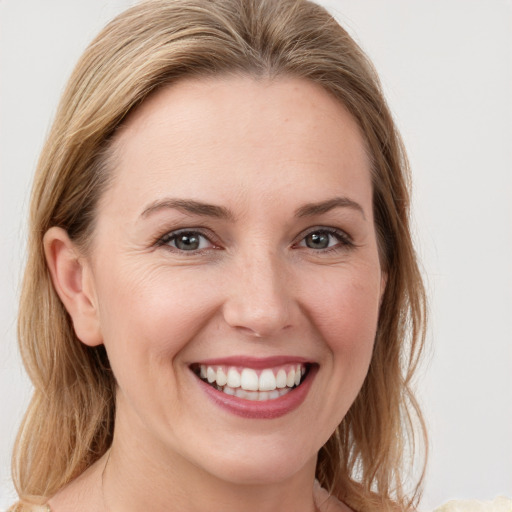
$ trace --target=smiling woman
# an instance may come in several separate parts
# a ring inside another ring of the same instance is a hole
[[[71,316],[80,340],[90,346],[104,344],[118,385],[116,422],[131,428],[114,436],[110,465],[112,473],[117,463],[116,443],[132,446],[134,437],[149,450],[167,448],[166,463],[173,467],[202,468],[201,476],[214,475],[221,481],[264,484],[291,479],[302,466],[313,477],[317,452],[342,420],[361,387],[369,365],[385,278],[381,271],[372,214],[372,192],[369,163],[357,125],[341,105],[319,86],[300,79],[281,78],[257,81],[243,76],[218,79],[184,80],[160,90],[125,121],[114,139],[113,181],[99,202],[91,248],[78,265],[77,249],[61,227],[50,228],[45,237],[49,266],[58,292]],[[333,189],[347,194],[356,208],[331,199]],[[184,199],[158,202],[162,190]],[[130,452],[131,466],[141,468],[135,452]],[[193,483],[189,476],[179,486],[184,490]],[[250,423],[246,418],[276,420]]]
[[[402,466],[407,441],[414,445],[413,416],[422,419],[408,385],[421,352],[424,323],[424,295],[408,228],[407,166],[403,150],[371,65],[348,35],[323,9],[310,2],[291,0],[151,0],[125,12],[108,25],[84,54],[69,83],[41,159],[32,198],[30,248],[20,312],[20,345],[36,391],[19,434],[14,461],[15,481],[21,500],[12,510],[31,510],[37,503],[54,511],[256,511],[408,510],[414,507],[419,485],[407,496],[402,483],[409,476]]]

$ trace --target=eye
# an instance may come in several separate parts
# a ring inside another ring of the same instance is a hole
[[[345,246],[352,247],[353,243],[351,239],[347,234],[340,230],[334,229],[322,228],[313,230],[306,234],[302,240],[298,244],[299,247],[306,247],[315,250],[327,250]]]
[[[168,246],[179,251],[190,252],[199,251],[205,249],[214,248],[215,246],[205,235],[198,231],[186,230],[181,230],[179,231],[171,232],[165,235],[159,240],[158,245],[163,246]]]

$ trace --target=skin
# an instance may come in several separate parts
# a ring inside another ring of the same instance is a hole
[[[53,228],[45,235],[45,248],[55,287],[72,318],[78,337],[87,345],[105,344],[118,385],[116,429],[107,465],[106,456],[49,501],[54,512],[90,510],[218,511],[314,511],[313,495],[320,510],[350,510],[346,506],[313,490],[316,454],[342,420],[364,381],[371,356],[385,277],[380,266],[373,217],[370,166],[360,129],[346,109],[319,86],[299,79],[255,80],[243,76],[183,81],[158,91],[130,116],[114,141],[116,160],[113,182],[100,200],[91,248],[83,255],[60,228]],[[280,355],[304,357],[318,369],[304,402],[297,409],[275,419],[247,419],[223,410],[207,397],[189,366],[197,361],[228,356],[270,357]],[[191,200],[224,208],[230,213],[223,218],[170,206],[168,199]],[[199,250],[179,250],[175,239],[161,237],[178,229],[201,232]],[[325,236],[327,247],[308,247],[311,232]],[[336,198],[344,198],[339,205],[305,212],[306,205],[323,204]]]

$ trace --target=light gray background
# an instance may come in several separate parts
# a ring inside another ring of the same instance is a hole
[[[392,109],[408,148],[414,174],[414,224],[431,300],[430,361],[422,367],[418,388],[430,429],[431,454],[422,509],[429,510],[450,498],[490,499],[499,494],[512,495],[512,96],[512,0],[323,0],[369,54],[380,73]],[[31,390],[20,364],[15,343],[15,320],[20,271],[24,257],[24,225],[31,177],[61,91],[81,51],[107,20],[135,1],[121,0],[0,0],[0,421],[0,511],[14,498],[9,480],[9,457],[15,433]]]

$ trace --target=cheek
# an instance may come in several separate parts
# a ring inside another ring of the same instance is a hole
[[[318,373],[319,395],[317,399],[320,404],[315,421],[323,424],[322,431],[325,441],[341,422],[356,398],[366,377],[372,356],[377,324],[380,298],[380,286],[379,267],[367,266],[363,268],[327,269],[324,279],[318,280],[308,299],[310,322],[316,330],[316,338],[320,340],[325,350],[320,362],[322,371]]]
[[[330,275],[330,279],[325,280],[323,287],[316,288],[316,292],[310,296],[310,309],[315,325],[333,357],[333,365],[344,365],[344,373],[351,372],[359,379],[365,376],[371,357],[376,332],[380,299],[380,278],[374,267],[368,268],[363,268],[358,272],[341,272],[336,276]]]
[[[175,274],[171,275],[163,270],[140,273],[130,270],[118,271],[112,270],[102,278],[97,280],[104,285],[98,291],[100,311],[100,321],[105,345],[116,377],[120,378],[122,374],[151,373],[155,366],[172,364],[175,357],[202,328],[215,308],[215,298],[211,296],[213,288],[202,284],[200,279],[190,281],[185,274],[182,279]]]

